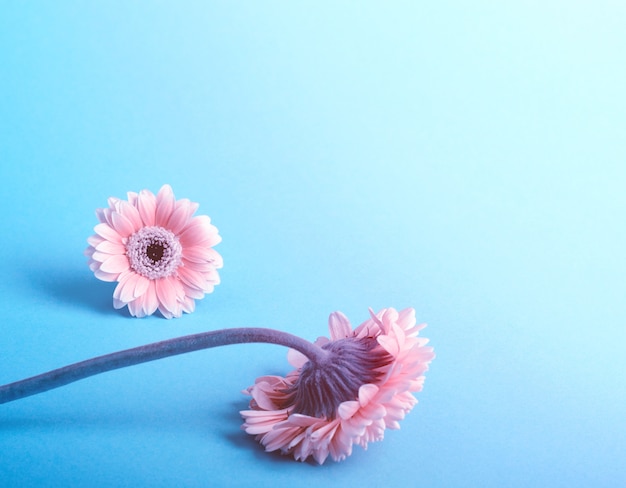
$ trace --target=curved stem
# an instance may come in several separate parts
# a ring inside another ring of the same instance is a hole
[[[317,364],[323,362],[327,355],[326,351],[312,343],[289,333],[263,328],[233,328],[190,335],[150,344],[105,355],[76,363],[16,382],[0,386],[0,404],[5,403],[47,391],[101,373],[167,357],[224,345],[246,343],[268,343],[286,346],[297,350],[307,356],[311,362]]]

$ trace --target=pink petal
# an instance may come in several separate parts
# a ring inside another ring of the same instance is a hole
[[[129,269],[129,265],[128,258],[124,255],[113,255],[105,261],[102,264],[100,268],[103,271],[107,273],[119,273]]]
[[[186,296],[192,299],[201,299],[203,298],[205,294],[203,290],[191,286],[183,282],[184,291]]]
[[[192,313],[195,309],[195,302],[193,299],[189,297],[185,297],[182,302],[182,308],[184,312],[188,313]]]
[[[169,185],[163,185],[159,191],[156,198],[157,205],[156,206],[156,215],[155,224],[162,227],[165,227],[174,209],[175,203],[175,198],[172,189]]]
[[[155,226],[156,206],[156,197],[150,191],[146,190],[142,190],[139,194],[137,202],[137,207],[142,220],[145,226]]]
[[[128,306],[129,313],[133,316],[141,318],[146,316],[142,306],[142,302],[139,300],[134,300],[127,304]]]
[[[101,243],[106,241],[103,237],[96,235],[92,235],[87,238],[88,243],[91,247],[95,248]]]
[[[113,296],[126,303],[131,302],[135,297],[135,289],[140,278],[141,278],[138,274],[134,273],[129,273],[124,279],[120,279],[120,281],[115,290]]]
[[[270,421],[266,422],[268,423],[249,425],[251,424],[247,424],[245,428],[245,432],[251,435],[255,435],[264,434],[272,430],[274,423]]]
[[[108,223],[107,220],[107,218],[105,214],[105,209],[104,209],[102,208],[97,208],[95,211],[96,215],[98,219],[101,223]],[[106,209],[107,210],[109,210],[110,209]]]
[[[267,390],[271,390],[271,385],[263,382],[258,382],[260,383],[256,383],[253,392],[253,397],[259,407],[264,410],[275,410],[276,406],[274,402],[270,397],[267,392]]]
[[[398,318],[398,323],[405,331],[416,325],[415,309],[411,308],[407,308],[400,311]]]
[[[104,240],[98,244],[95,248],[98,252],[109,254],[125,254],[126,250],[125,246],[119,243],[117,243],[110,241]]]
[[[208,259],[208,262],[212,264],[216,268],[222,268],[223,266],[223,259],[221,255],[215,250],[213,249],[207,249],[206,251]]]
[[[162,278],[163,279],[154,280],[156,287],[157,296],[159,301],[159,309],[163,315],[169,318],[176,317],[182,315],[182,309],[181,305],[178,301],[179,296],[181,299],[184,295],[184,290],[181,283],[176,279],[172,277]]]
[[[180,199],[176,204],[176,208],[172,213],[166,225],[166,227],[175,234],[177,234],[188,224],[191,217],[198,207],[197,203],[193,203],[186,199]]]
[[[406,335],[404,331],[398,324],[394,322],[395,323],[391,323],[390,330],[391,334],[395,336],[397,343],[398,341],[399,349],[401,350],[405,348],[406,339]]]
[[[398,355],[399,350],[399,346],[397,341],[394,336],[386,335],[381,335],[377,337],[377,342],[391,355],[395,357]]]
[[[316,449],[313,453],[314,458],[318,464],[323,465],[326,460],[329,454],[329,450],[328,447],[325,447],[321,449],[320,448]]]
[[[154,281],[156,289],[156,293],[160,304],[170,311],[176,309],[176,296],[174,288],[166,278],[162,278]]]
[[[138,279],[136,285],[133,296],[136,298],[143,296],[148,290],[150,285],[150,280],[141,275],[137,275]]]
[[[188,266],[183,266],[178,268],[178,274],[185,283],[198,289],[204,290],[207,286],[207,281],[204,276],[200,273],[190,269]]]
[[[144,294],[139,298],[143,300],[143,309],[146,315],[152,315],[157,309],[159,304],[157,295],[156,290],[156,286],[155,281],[148,280],[148,288]]]
[[[98,250],[95,250],[91,251],[91,257],[93,260],[101,263],[109,259],[109,258],[113,256],[112,254],[105,253],[97,251]]]
[[[347,317],[341,312],[337,311],[330,314],[329,321],[329,327],[331,340],[336,340],[345,338],[353,336],[351,325]]]
[[[380,388],[373,384],[365,384],[360,387],[358,393],[360,406],[364,407],[369,404],[370,401],[375,397]]]
[[[122,238],[119,233],[107,224],[101,223],[94,227],[94,231],[100,236],[107,240],[117,243],[122,243]]]
[[[359,402],[355,401],[345,401],[340,404],[338,408],[338,414],[340,418],[345,419],[349,419],[357,413],[360,407]]]
[[[203,275],[210,273],[217,273],[216,268],[218,267],[212,262],[206,262],[200,263],[191,261],[185,258],[183,250],[183,255],[182,262],[184,267],[188,269],[199,273]]]
[[[208,262],[215,255],[212,255],[207,252],[209,249],[205,247],[197,246],[191,246],[183,248],[183,256],[187,259],[194,262],[201,263]]]
[[[365,424],[369,425],[373,421],[379,420],[384,418],[387,412],[384,406],[380,404],[373,402],[366,407],[361,410],[361,414],[365,420]]]
[[[307,427],[319,423],[320,419],[311,416],[300,414],[295,413],[295,414],[290,415],[288,420],[289,424],[301,427]]]
[[[211,247],[219,243],[222,240],[217,231],[217,228],[210,224],[209,216],[201,215],[192,218],[190,222],[182,231],[179,237],[182,245],[185,246],[191,246],[202,245],[206,247]]]
[[[289,349],[287,355],[287,359],[290,364],[295,368],[300,368],[306,364],[309,360],[305,355],[298,351],[294,349]]]
[[[382,328],[383,325],[380,318],[384,313],[386,309],[383,309],[377,314],[376,315],[371,307],[368,309],[370,314],[371,319],[375,322]]]
[[[167,319],[171,319],[175,317],[175,314],[169,311],[161,306],[159,306],[159,310],[163,316],[163,317]]]
[[[137,231],[143,227],[143,222],[140,215],[138,210],[134,206],[127,202],[121,201],[119,206],[119,210],[121,214],[125,217],[131,222],[133,229],[132,233]]]
[[[111,210],[117,210],[117,206],[120,201],[120,199],[112,196],[107,199],[107,202]]]
[[[314,442],[319,443],[323,442],[328,443],[332,440],[332,437],[340,424],[339,420],[335,420],[330,422],[321,424],[322,425],[311,433],[311,438]]]
[[[284,446],[289,444],[294,438],[300,434],[302,429],[298,427],[287,426],[287,427],[278,428],[276,427],[266,434],[263,440],[267,452],[269,452],[280,449]]]
[[[112,218],[113,226],[120,236],[124,237],[128,237],[133,234],[135,230],[131,221],[124,216],[118,212],[112,212]]]
[[[127,193],[127,199],[130,204],[135,207],[137,206],[138,194],[135,192],[130,191],[128,192]]]
[[[266,411],[254,410],[246,410],[239,412],[246,417],[247,421],[254,423],[260,423],[270,419],[276,423],[286,421],[289,415],[288,409],[279,409],[275,410]]]
[[[92,270],[96,278],[102,281],[109,282],[113,282],[117,280],[119,276],[119,273],[108,273],[103,271],[99,268]]]
[[[209,294],[213,292],[216,284],[219,284],[219,282],[217,283],[210,283],[205,286],[203,290],[206,293],[204,294]]]

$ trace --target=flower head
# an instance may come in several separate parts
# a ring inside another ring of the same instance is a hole
[[[327,351],[326,360],[314,364],[300,353],[290,350],[288,359],[296,369],[284,377],[266,376],[259,378],[246,392],[251,395],[250,409],[240,412],[244,419],[243,429],[257,438],[268,452],[278,450],[304,462],[310,455],[321,465],[329,455],[338,462],[351,454],[353,444],[366,448],[369,442],[383,440],[385,428],[398,429],[400,420],[418,403],[411,393],[421,391],[428,366],[434,357],[433,348],[426,346],[428,340],[417,336],[425,324],[417,325],[413,308],[398,312],[391,307],[374,314],[354,330],[345,316],[339,312],[332,313],[329,320],[330,339],[320,338],[315,343]]]
[[[156,196],[146,189],[138,193],[128,192],[128,201],[112,197],[108,201],[108,208],[97,209],[96,214],[100,222],[93,230],[97,233],[89,238],[85,253],[89,260],[89,266],[98,279],[118,283],[113,295],[113,306],[118,309],[127,306],[131,315],[141,317],[153,314],[158,309],[165,318],[179,317],[184,312],[191,313],[195,308],[195,299],[202,299],[205,293],[210,293],[220,281],[217,269],[222,268],[222,258],[212,247],[221,241],[217,228],[210,223],[210,218],[204,215],[193,217],[199,205],[186,199],[176,200],[170,185],[164,185]]]

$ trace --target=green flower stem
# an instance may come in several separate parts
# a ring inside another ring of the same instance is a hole
[[[263,328],[233,328],[190,335],[154,343],[105,355],[76,363],[16,382],[0,386],[0,404],[9,402],[57,388],[85,378],[109,371],[181,354],[230,344],[251,343],[267,343],[285,346],[299,351],[309,358],[313,364],[322,364],[328,355],[326,351],[312,343],[289,333]]]

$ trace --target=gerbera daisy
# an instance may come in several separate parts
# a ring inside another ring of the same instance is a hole
[[[118,282],[113,294],[113,305],[117,310],[126,306],[132,316],[142,317],[152,314],[158,309],[165,318],[180,317],[183,312],[191,313],[195,308],[195,299],[202,299],[206,293],[210,293],[220,281],[217,269],[222,267],[222,258],[212,247],[221,241],[217,228],[211,224],[208,215],[193,216],[199,205],[186,199],[176,200],[171,187],[165,184],[156,196],[146,189],[138,193],[129,192],[127,201],[112,197],[108,201],[109,207],[97,209],[96,214],[100,223],[93,228],[96,234],[88,238],[89,247],[84,251],[89,260],[89,266],[97,278],[104,281]]]
[[[329,353],[327,361],[314,363],[299,352],[291,350],[288,356],[290,362],[297,369],[286,376],[265,376],[258,378],[255,384],[245,391],[252,396],[249,410],[242,411],[244,430],[262,443],[267,451],[280,451],[302,461],[311,456],[321,465],[329,455],[338,462],[351,454],[353,445],[357,444],[366,449],[368,442],[382,440],[386,428],[397,429],[400,421],[418,402],[411,393],[421,391],[428,365],[434,357],[433,348],[426,346],[428,339],[416,337],[425,324],[416,325],[414,309],[406,309],[398,313],[394,308],[382,309],[378,314],[371,313],[371,317],[353,331],[347,318],[340,312],[331,313],[329,321],[330,338],[317,339],[316,344]]]
[[[412,308],[397,312],[393,309],[384,309],[353,331],[346,317],[337,312],[330,316],[330,339],[319,339],[315,344],[288,333],[266,328],[231,328],[180,337],[96,357],[5,385],[0,386],[0,404],[38,394],[101,373],[167,357],[224,345],[260,342],[283,345],[292,349],[288,356],[297,369],[285,377],[263,376],[246,392],[252,395],[250,410],[241,412],[245,420],[244,429],[258,438],[268,451],[278,450],[302,461],[312,455],[321,465],[329,455],[338,461],[351,454],[355,442],[365,448],[369,442],[382,440],[385,428],[400,428],[398,423],[417,402],[411,393],[422,390],[424,374],[434,356],[432,348],[426,346],[427,340],[416,336],[424,324],[415,326],[415,314]]]

